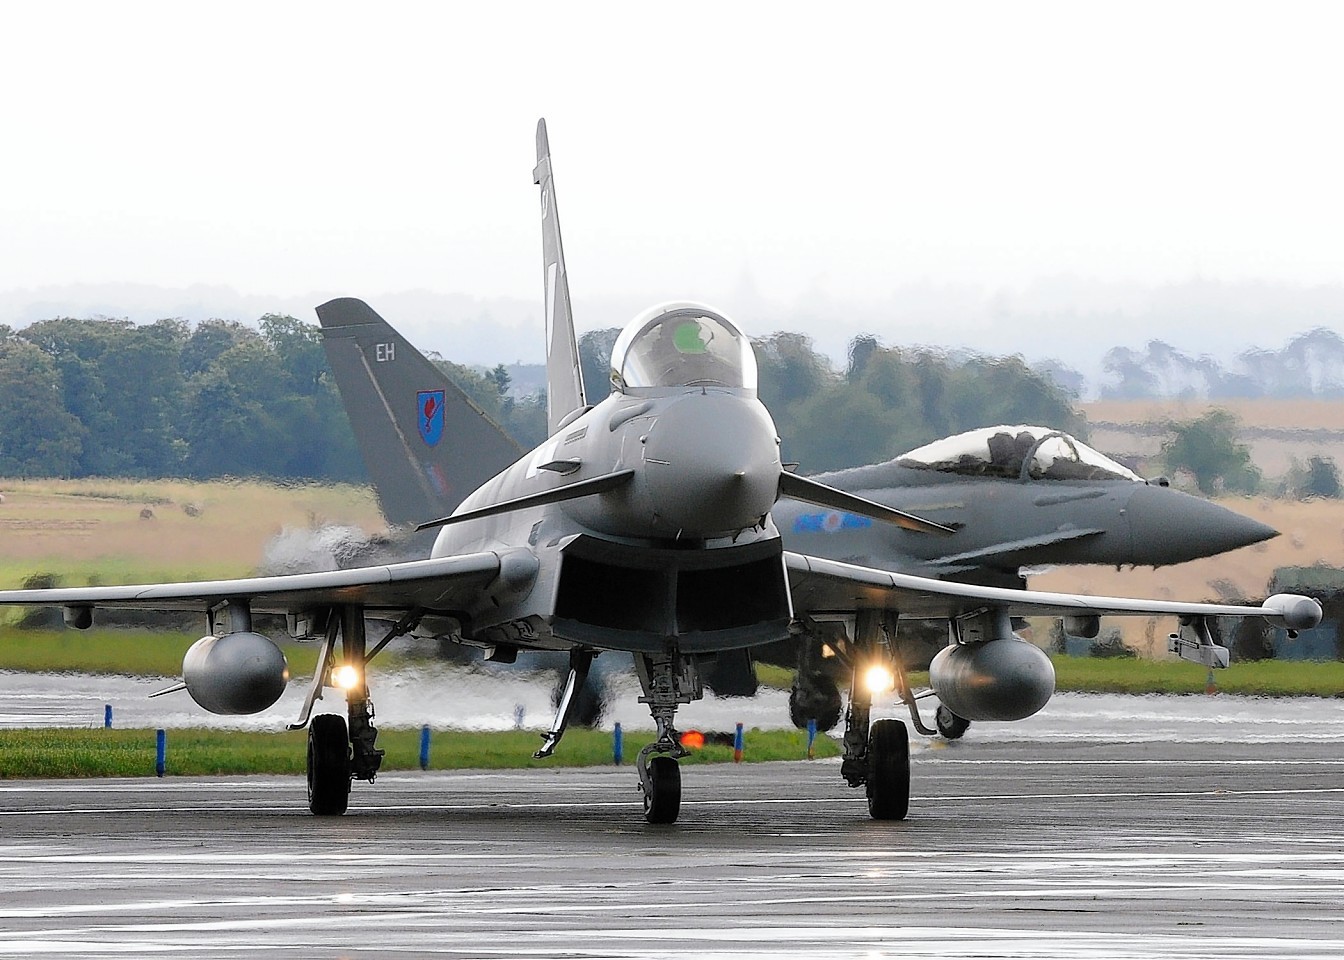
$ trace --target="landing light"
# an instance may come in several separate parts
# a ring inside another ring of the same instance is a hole
[[[887,666],[880,664],[874,664],[867,669],[864,675],[864,683],[867,690],[874,695],[884,693],[894,688],[895,684],[895,678],[892,672]]]
[[[360,681],[360,673],[353,665],[347,664],[334,669],[332,673],[332,680],[334,685],[344,690],[350,690],[356,687]]]

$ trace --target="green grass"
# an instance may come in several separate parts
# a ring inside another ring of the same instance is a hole
[[[20,558],[0,558],[0,583],[7,589],[20,589],[28,578],[34,574],[53,573],[59,577],[59,587],[74,587],[226,579],[249,575],[249,570],[231,562],[196,561],[187,566],[169,566],[162,562],[135,556],[110,554],[88,559],[75,559],[52,557]],[[7,617],[16,608],[8,608]]]
[[[1138,694],[1194,694],[1207,692],[1208,668],[1185,661],[1082,657],[1052,655],[1058,691]],[[1225,669],[1213,671],[1215,687],[1219,692],[1253,696],[1297,696],[1344,697],[1344,661],[1266,661],[1236,663]],[[764,685],[786,690],[791,687],[795,671],[778,666],[757,663],[757,679]],[[912,687],[928,686],[928,672],[914,671],[908,676]]]
[[[1210,672],[1208,668],[1184,661],[1162,661],[1054,656],[1058,690],[1140,694],[1155,693],[1186,694],[1205,692]],[[1344,661],[1267,661],[1235,663],[1225,669],[1211,671],[1217,691],[1232,694],[1271,696],[1306,696],[1331,697],[1344,696]]]
[[[36,730],[0,730],[0,779],[154,776],[157,736],[154,730],[40,729]],[[216,775],[301,774],[305,771],[305,732],[268,733],[187,729],[167,731],[167,774],[189,776]],[[537,731],[480,732],[450,730],[432,732],[430,770],[600,766],[612,764],[612,733],[592,730],[569,730],[553,758],[538,761],[531,757],[542,741]],[[800,730],[750,730],[745,734],[745,762],[805,759],[807,734]],[[387,751],[382,770],[419,770],[420,730],[380,730],[379,746]],[[709,745],[682,760],[690,764],[731,762],[733,752],[731,746]],[[650,733],[636,730],[626,735],[624,762],[629,765]],[[841,752],[837,742],[823,735],[815,740],[816,757],[835,757]]]
[[[50,630],[23,630],[0,626],[0,669],[29,672],[76,672],[98,674],[175,677],[180,675],[183,655],[199,635],[186,635],[174,632],[130,629]],[[282,643],[293,676],[310,676],[316,667],[317,644]]]
[[[796,675],[795,670],[778,665],[760,662],[756,662],[753,666],[759,683],[766,687],[783,690],[789,690]]]

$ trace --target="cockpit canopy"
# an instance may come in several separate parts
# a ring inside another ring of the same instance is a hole
[[[1016,425],[982,428],[939,440],[913,450],[896,459],[901,466],[971,476],[1003,477],[1017,479],[1074,480],[1126,480],[1145,482],[1137,474],[1066,433],[1039,426]]]
[[[626,326],[614,345],[611,362],[612,383],[618,391],[695,386],[714,386],[744,389],[754,392],[757,388],[757,366],[750,342],[729,319],[702,305],[686,301],[659,305],[643,313]]]

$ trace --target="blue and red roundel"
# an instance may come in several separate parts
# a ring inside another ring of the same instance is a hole
[[[436,446],[442,438],[444,427],[445,390],[435,390],[421,391],[417,393],[418,426],[419,434],[427,445]]]

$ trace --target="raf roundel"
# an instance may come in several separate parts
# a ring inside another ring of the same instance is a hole
[[[422,440],[429,446],[436,446],[442,438],[444,427],[445,390],[429,390],[417,392],[418,429]]]

